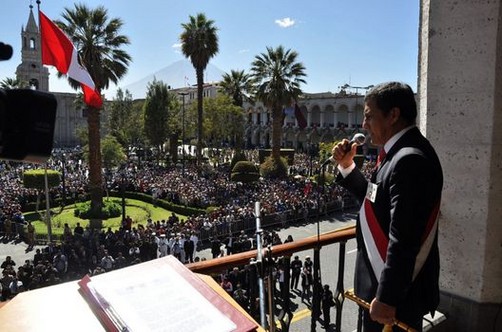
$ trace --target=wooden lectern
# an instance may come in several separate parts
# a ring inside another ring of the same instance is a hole
[[[97,317],[85,297],[79,291],[80,287],[78,281],[74,281],[20,293],[0,308],[0,331],[6,332],[43,331],[83,331],[88,332],[103,331],[107,330]],[[201,280],[255,325],[254,331],[264,332],[263,328],[250,317],[248,313],[237,304],[210,276],[199,274],[192,274]],[[129,267],[111,272],[127,273]],[[148,270],[148,261],[137,265],[145,264],[144,268]],[[133,270],[137,270],[144,267],[135,266]],[[161,307],[158,314],[163,314]]]

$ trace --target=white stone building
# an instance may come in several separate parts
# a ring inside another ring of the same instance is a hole
[[[364,96],[357,93],[351,95],[342,89],[339,93],[328,92],[303,95],[298,102],[298,106],[303,117],[306,121],[306,128],[301,128],[293,109],[285,114],[282,136],[282,147],[302,150],[306,149],[311,144],[317,144],[321,142],[331,142],[344,138],[351,137],[355,132],[360,131],[363,117],[363,106]],[[246,125],[245,134],[247,147],[266,147],[270,146],[272,126],[271,112],[262,103],[258,102],[253,105],[245,104]]]

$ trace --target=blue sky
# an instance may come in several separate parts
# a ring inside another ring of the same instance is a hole
[[[132,43],[124,48],[133,58],[127,74],[119,83],[119,87],[133,83],[183,58],[179,45],[179,36],[182,31],[181,24],[189,21],[189,16],[201,12],[214,21],[218,29],[219,43],[219,52],[210,62],[225,72],[232,70],[248,70],[255,56],[266,51],[267,46],[275,47],[282,45],[299,53],[298,60],[306,66],[307,84],[302,87],[305,92],[337,92],[340,85],[365,86],[391,80],[398,80],[408,83],[416,90],[417,78],[419,0],[413,0],[251,0],[145,0],[141,1],[115,0],[82,0],[85,4],[92,8],[102,5],[107,9],[110,17],[119,17],[125,22],[121,32],[129,37]],[[27,24],[30,0],[1,0],[0,21],[0,41],[12,45],[14,54],[10,61],[0,61],[0,80],[15,76],[15,70],[20,62],[21,27]],[[41,0],[41,9],[50,19],[59,19],[65,7],[73,7],[74,1]],[[73,91],[65,80],[51,74],[50,91]],[[36,15],[36,4],[33,0],[34,10]],[[110,92],[106,98],[113,98]]]

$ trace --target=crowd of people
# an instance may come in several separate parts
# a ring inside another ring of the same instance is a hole
[[[126,223],[117,230],[98,230],[92,229],[88,226],[84,227],[78,223],[72,230],[65,224],[65,231],[61,243],[50,243],[43,249],[37,248],[32,260],[28,259],[19,266],[9,256],[2,264],[2,277],[0,281],[3,301],[14,296],[20,291],[34,289],[72,280],[78,280],[87,274],[95,275],[171,254],[183,262],[195,262],[198,258],[194,257],[198,239],[196,234],[172,233],[173,229],[172,225],[176,222],[177,217],[173,214],[166,223],[147,221],[146,225],[141,224],[137,227],[128,227]]]
[[[246,218],[254,218],[254,201],[262,201],[262,214],[272,214],[290,210],[317,209],[319,202],[341,199],[343,192],[336,186],[327,187],[323,192],[315,190],[309,180],[293,181],[262,180],[252,186],[229,181],[229,168],[222,163],[217,168],[186,166],[184,177],[179,168],[162,166],[149,161],[143,161],[140,165],[131,162],[126,165],[127,190],[145,193],[176,203],[199,207],[220,206],[211,213],[188,217],[183,223],[174,212],[167,220],[149,220],[133,224],[128,216],[119,229],[96,230],[79,224],[73,229],[66,225],[60,242],[48,244],[43,250],[37,249],[33,259],[18,265],[11,259],[2,263],[2,278],[0,282],[3,300],[11,298],[21,291],[47,286],[66,281],[80,279],[86,274],[93,275],[171,254],[184,263],[198,262],[197,251],[201,242],[199,238],[201,229],[216,229],[215,236],[209,239],[213,258],[248,250],[254,247],[253,239],[243,231],[236,234],[232,233],[232,225]],[[2,236],[8,240],[21,236],[22,232],[12,225],[24,225],[21,210],[24,203],[36,201],[37,191],[22,187],[21,176],[24,170],[36,165],[2,162],[0,166],[0,215]],[[54,155],[48,162],[47,168],[65,171],[65,195],[76,200],[86,195],[88,176],[88,169],[79,152],[74,150]],[[232,295],[242,302],[249,289],[244,266],[221,276],[222,284],[226,279],[232,283]],[[296,156],[292,175],[307,175],[311,166],[308,156],[300,154]],[[105,179],[107,189],[118,188],[122,183],[122,174],[106,174]],[[283,243],[275,232],[264,234],[264,245]],[[63,195],[63,185],[51,189],[50,196],[54,199]],[[251,160],[257,158],[257,151],[250,151],[247,156]],[[11,224],[8,239],[4,229],[7,224]],[[309,287],[305,286],[305,297],[309,296]],[[241,278],[231,277],[238,272]]]
[[[252,185],[229,181],[228,163],[219,163],[217,167],[187,165],[183,175],[179,167],[160,165],[153,161],[131,162],[126,164],[121,172],[104,171],[104,191],[112,189],[120,190],[125,176],[126,182],[126,190],[143,193],[181,205],[204,208],[210,206],[219,207],[211,213],[198,215],[188,222],[195,229],[219,228],[220,232],[228,232],[228,224],[254,216],[254,203],[261,200],[262,216],[287,211],[315,210],[328,202],[341,201],[346,192],[338,186],[328,186],[322,190],[314,190],[313,184],[304,176],[309,174],[311,168],[319,165],[315,160],[313,166],[307,154],[295,154],[295,164],[290,167],[291,179],[296,175],[300,175],[300,180],[288,181],[262,180]],[[12,225],[24,223],[22,209],[28,202],[35,202],[41,193],[34,189],[26,188],[22,184],[22,174],[26,169],[41,167],[40,165],[6,162],[0,162],[0,231],[4,230],[5,221],[9,219]],[[47,163],[47,168],[57,170],[64,174],[64,179],[59,186],[50,188],[49,195],[52,202],[57,198],[65,197],[74,201],[84,200],[88,191],[88,169],[80,150],[62,150],[54,153]],[[258,163],[258,154],[256,150],[247,151],[247,158]]]
[[[2,275],[0,280],[1,300],[8,300],[22,291],[35,289],[56,284],[62,282],[81,279],[84,275],[96,275],[135,264],[170,255],[174,256],[184,263],[191,263],[206,259],[198,256],[199,239],[196,233],[175,233],[174,226],[179,220],[174,212],[167,222],[148,220],[146,224],[140,224],[136,227],[128,227],[126,221],[120,229],[95,230],[88,226],[84,227],[78,223],[72,230],[65,224],[65,232],[61,243],[50,243],[43,249],[37,248],[33,259],[28,259],[19,266],[9,255],[1,265]],[[222,241],[215,238],[211,244],[211,249],[218,253],[212,257],[219,257],[255,248],[255,241],[243,232],[234,238],[232,235]],[[277,233],[266,231],[263,236],[263,246],[283,243]],[[248,291],[249,283],[239,279],[239,288],[236,283],[231,291],[239,289]],[[238,248],[235,243],[239,242],[247,244]],[[227,273],[222,273],[221,279],[227,278]],[[243,268],[239,273],[247,272],[247,268]],[[249,280],[249,276],[245,275],[245,280]]]

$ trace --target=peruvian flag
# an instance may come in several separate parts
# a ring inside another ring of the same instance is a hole
[[[100,95],[96,92],[94,83],[88,71],[78,63],[78,52],[70,40],[61,29],[54,24],[46,15],[39,11],[39,16],[41,36],[41,43],[42,63],[46,65],[51,65],[56,67],[59,72],[67,75],[71,78],[81,83],[84,97],[84,102],[88,105],[97,109],[102,108],[102,100]]]

